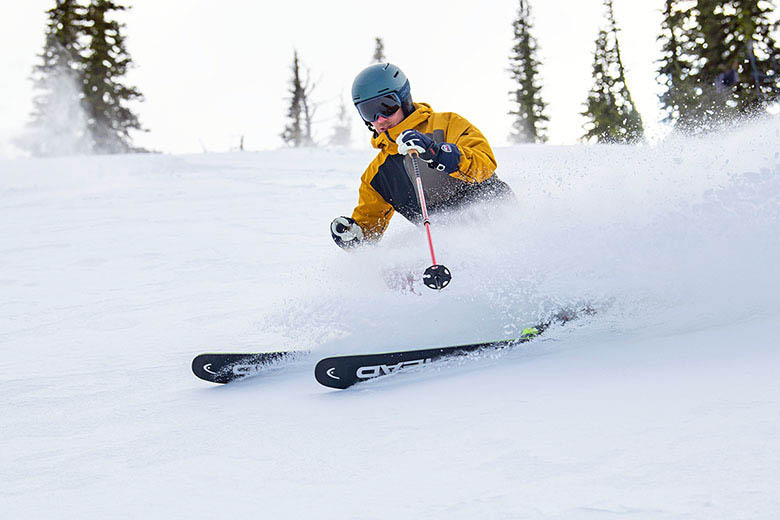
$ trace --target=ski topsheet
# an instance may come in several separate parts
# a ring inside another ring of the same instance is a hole
[[[323,359],[316,364],[315,371],[315,377],[318,382],[327,387],[339,389],[345,389],[359,382],[395,373],[405,368],[424,365],[440,358],[466,355],[475,352],[488,349],[498,349],[508,347],[527,342],[540,335],[548,325],[546,324],[526,329],[521,337],[497,341],[426,349],[398,351],[386,353],[337,356]]]
[[[248,353],[206,353],[196,356],[192,362],[193,373],[198,377],[204,380],[215,383],[227,383],[231,381],[256,374],[264,370],[278,366],[280,362],[286,361],[296,356],[303,354],[304,352],[283,351],[282,352]]]

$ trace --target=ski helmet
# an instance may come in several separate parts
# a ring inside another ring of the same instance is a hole
[[[410,84],[405,74],[395,65],[389,63],[373,64],[366,68],[357,75],[352,86],[352,96],[353,102],[356,106],[364,101],[394,93],[398,96],[404,115],[407,116],[414,111],[414,107],[410,91]]]

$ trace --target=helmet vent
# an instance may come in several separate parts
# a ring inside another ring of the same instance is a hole
[[[378,91],[377,93],[380,94],[391,89],[388,88],[390,87],[386,88],[385,88]]]
[[[396,71],[394,75],[393,76],[394,78],[397,77],[400,71]]]

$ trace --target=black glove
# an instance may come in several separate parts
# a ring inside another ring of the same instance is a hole
[[[448,174],[457,171],[461,154],[456,145],[449,143],[436,144],[431,138],[414,129],[404,131],[400,134],[396,141],[399,153],[406,155],[412,150],[416,150],[418,152],[420,159],[428,163],[429,167]]]
[[[421,160],[430,163],[435,157],[437,151],[435,143],[432,139],[418,131],[413,129],[409,129],[401,133],[396,140],[399,154],[407,155],[412,149],[417,151]]]
[[[352,218],[341,216],[333,220],[331,224],[331,231],[332,237],[336,244],[345,249],[354,247],[358,245],[365,239],[361,228]]]

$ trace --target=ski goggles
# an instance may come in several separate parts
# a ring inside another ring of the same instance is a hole
[[[360,102],[355,105],[360,115],[366,122],[373,123],[381,116],[386,118],[391,116],[401,108],[402,104],[400,99],[397,93],[391,91],[391,93],[373,98]]]

